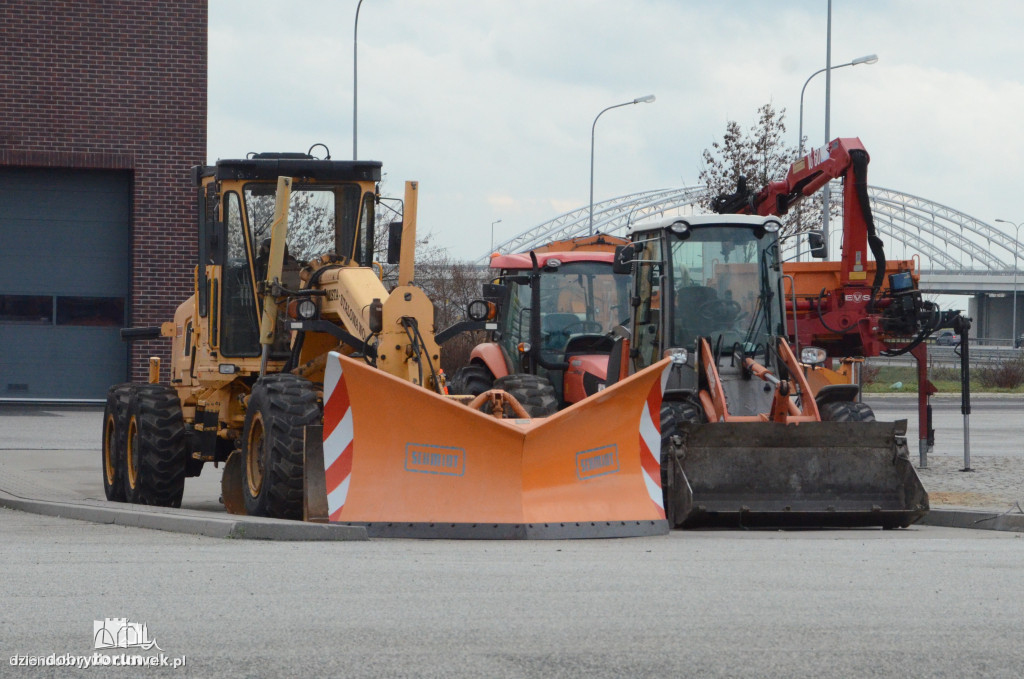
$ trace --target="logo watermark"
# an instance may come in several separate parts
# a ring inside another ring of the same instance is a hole
[[[154,639],[150,639],[147,625],[140,623],[129,622],[126,618],[106,618],[102,621],[95,620],[93,626],[94,649],[124,649],[137,647],[147,651],[153,648],[162,651]]]
[[[93,621],[93,648],[101,651],[137,649],[144,651],[158,650],[159,654],[93,652],[92,654],[54,653],[47,655],[14,655],[9,657],[9,665],[17,667],[66,667],[80,669],[95,667],[163,667],[174,669],[186,667],[186,656],[168,656],[150,635],[147,624],[131,622],[126,618],[107,618]]]
[[[27,667],[73,667],[79,669],[87,669],[91,667],[165,667],[173,669],[181,668],[186,666],[186,656],[170,657],[163,653],[156,655],[142,655],[94,653],[90,655],[77,655],[69,653],[60,654],[52,653],[48,656],[16,655],[10,657],[9,662],[10,666]]]

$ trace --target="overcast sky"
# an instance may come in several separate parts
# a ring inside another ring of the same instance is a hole
[[[827,0],[647,0],[364,0],[359,17],[358,157],[384,162],[386,192],[398,196],[406,179],[420,180],[419,225],[458,258],[474,259],[488,252],[493,220],[499,242],[589,201],[590,127],[602,108],[653,93],[657,102],[625,107],[604,113],[596,128],[594,202],[633,192],[697,184],[702,150],[721,137],[729,119],[750,127],[758,107],[768,102],[786,110],[787,136],[796,145],[801,86],[826,60]],[[997,218],[1024,222],[1018,179],[1024,152],[1024,4],[1018,0],[832,0],[832,65],[876,52],[879,62],[832,71],[830,137],[859,136],[870,153],[869,183],[940,202],[991,224]],[[352,159],[353,27],[356,0],[297,0],[287,3],[246,0],[210,0],[208,160],[243,156],[250,151],[305,151],[315,142],[327,143],[334,159]],[[807,85],[803,128],[812,148],[824,144],[825,75]]]

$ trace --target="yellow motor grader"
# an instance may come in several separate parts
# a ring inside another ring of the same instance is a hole
[[[159,384],[160,364],[153,358],[149,383],[116,384],[109,391],[103,429],[103,481],[108,500],[180,507],[186,477],[198,476],[206,463],[223,464],[222,499],[229,512],[282,518],[333,521],[367,526],[369,534],[435,537],[600,537],[655,534],[668,531],[659,481],[657,432],[649,432],[651,403],[659,402],[665,360],[549,418],[531,417],[509,393],[495,389],[474,397],[448,397],[440,369],[432,302],[413,282],[417,183],[406,182],[401,221],[393,223],[389,261],[400,263],[399,285],[386,290],[373,253],[375,213],[385,199],[380,196],[381,162],[320,160],[308,154],[266,153],[195,168],[198,251],[194,293],[161,328],[125,328],[125,339],[163,337],[172,340],[168,384]]]

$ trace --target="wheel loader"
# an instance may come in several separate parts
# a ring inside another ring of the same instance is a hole
[[[206,464],[222,466],[222,501],[230,513],[365,525],[370,536],[505,538],[618,537],[668,532],[657,468],[657,430],[648,426],[660,402],[665,360],[552,417],[533,417],[511,393],[492,388],[474,397],[446,395],[431,301],[414,282],[414,247],[418,184],[407,181],[400,219],[391,225],[389,261],[399,263],[399,285],[387,291],[373,253],[375,212],[389,200],[379,195],[382,163],[374,161],[334,161],[300,153],[263,153],[193,169],[197,209],[198,258],[194,292],[161,327],[123,329],[125,339],[164,337],[171,340],[169,383],[160,384],[160,360],[151,359],[150,382],[114,385],[109,392],[103,427],[103,480],[108,500],[180,507],[186,477],[198,476]]]
[[[661,407],[661,463],[668,521],[675,527],[722,525],[753,527],[859,526],[906,527],[928,512],[928,497],[908,457],[905,422],[877,423],[869,406],[861,402],[857,385],[811,385],[806,375],[820,360],[821,348],[804,346],[798,358],[788,344],[777,217],[724,214],[668,218],[640,223],[632,228],[631,244],[617,250],[615,269],[633,272],[634,315],[632,321],[631,370],[642,370],[667,357],[672,361]]]
[[[473,347],[468,364],[457,371],[450,382],[451,393],[475,395],[496,387],[514,394],[533,415],[542,416],[578,402],[605,387],[609,356],[622,352],[622,336],[614,330],[629,319],[629,275],[611,271],[615,249],[629,242],[623,238],[600,234],[551,242],[524,253],[492,255],[490,266],[497,276],[484,286],[485,298],[474,302],[481,318],[488,321],[489,341]]]

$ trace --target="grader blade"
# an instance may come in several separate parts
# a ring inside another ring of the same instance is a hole
[[[329,521],[366,526],[370,537],[489,538],[575,538],[639,536],[668,533],[661,488],[659,413],[668,361],[663,361],[546,419],[498,419],[332,352],[325,377],[323,451],[307,451],[307,460],[322,454]]]
[[[681,470],[692,487],[692,509],[681,527],[726,526],[763,527],[907,527],[921,518],[929,509],[928,496],[911,463],[905,437],[906,422],[813,422],[790,425],[769,422],[709,423],[683,423],[679,427],[683,445],[670,454],[669,465]]]
[[[221,478],[221,501],[228,513],[239,515],[246,514],[242,484],[243,480],[241,462],[241,457],[237,451],[233,451],[227,458]]]

